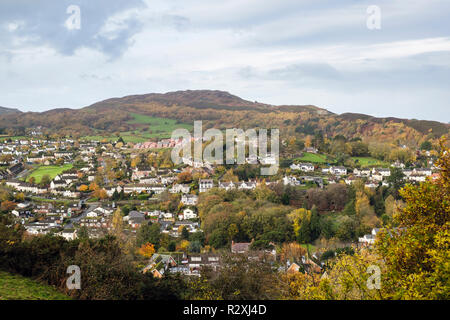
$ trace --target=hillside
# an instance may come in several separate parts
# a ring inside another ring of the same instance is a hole
[[[20,113],[21,111],[17,109],[11,108],[1,107],[0,105],[0,115],[4,114],[13,113]]]
[[[189,128],[195,120],[203,120],[205,128],[215,127],[220,129],[231,128],[280,128],[282,137],[313,135],[319,133],[330,138],[340,134],[349,138],[358,137],[369,140],[410,144],[416,145],[425,139],[434,139],[449,133],[450,125],[433,121],[410,120],[394,118],[378,118],[366,115],[351,113],[336,115],[322,108],[310,105],[287,105],[275,106],[257,102],[248,101],[224,91],[198,90],[189,90],[159,94],[155,93],[114,98],[98,102],[81,109],[56,109],[40,113],[33,112],[0,114],[0,132],[18,135],[24,134],[27,129],[41,126],[47,134],[55,133],[76,136],[112,137],[119,134],[127,137],[127,141],[136,142],[169,136],[171,130],[160,130],[166,122],[170,128],[182,127]]]
[[[59,292],[52,287],[18,275],[14,275],[6,272],[0,271],[0,300],[67,300],[71,298]]]

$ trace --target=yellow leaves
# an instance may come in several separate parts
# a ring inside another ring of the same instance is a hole
[[[187,252],[188,248],[189,248],[190,242],[187,240],[182,240],[176,247],[177,251],[182,251]]]
[[[155,250],[154,245],[148,242],[148,243],[143,244],[137,251],[139,255],[143,256],[145,258],[150,258],[155,252]]]

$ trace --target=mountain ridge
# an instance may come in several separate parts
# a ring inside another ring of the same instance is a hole
[[[186,90],[161,93],[138,94],[112,98],[96,102],[80,109],[61,108],[49,110],[42,112],[8,112],[0,115],[0,130],[4,131],[8,129],[19,131],[38,126],[46,127],[51,131],[74,132],[86,132],[86,135],[98,132],[128,132],[137,128],[130,121],[134,119],[130,114],[140,114],[148,116],[173,119],[185,123],[192,123],[196,120],[202,120],[206,122],[208,127],[226,128],[231,127],[279,127],[287,135],[298,134],[313,134],[321,132],[328,136],[343,134],[353,137],[360,135],[364,137],[378,136],[385,132],[395,134],[396,128],[401,133],[407,128],[414,130],[409,136],[425,136],[430,135],[434,138],[449,133],[450,125],[436,121],[409,119],[390,117],[381,118],[363,114],[351,113],[335,114],[325,109],[312,105],[274,105],[245,100],[226,91],[214,90]],[[380,130],[379,134],[373,131]]]

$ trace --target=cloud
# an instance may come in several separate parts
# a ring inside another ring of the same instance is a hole
[[[24,0],[2,0],[0,4],[0,19],[3,23],[3,30],[0,34],[1,46],[10,50],[19,49],[24,45],[39,46],[46,45],[65,55],[73,55],[76,50],[84,47],[96,49],[111,57],[117,57],[131,44],[130,38],[141,30],[142,25],[133,15],[133,10],[146,6],[141,0],[130,0],[126,1],[116,0],[61,0],[57,1],[49,0],[28,1]],[[80,29],[67,29],[67,21],[74,13],[66,10],[71,6],[77,6],[80,10]],[[105,26],[112,23],[113,18],[115,23],[121,27],[108,32],[104,32]]]
[[[80,107],[111,97],[145,93],[189,89],[220,89],[254,100],[275,104],[315,104],[335,112],[364,112],[376,115],[388,115],[450,121],[447,102],[450,96],[446,87],[450,79],[450,21],[448,17],[450,2],[443,0],[378,1],[332,0],[238,0],[216,1],[192,0],[34,0],[1,0],[0,5],[0,104],[33,110],[42,110],[57,106]],[[66,12],[68,5],[78,5],[81,10],[81,29],[68,30],[64,25],[69,16]],[[381,8],[381,30],[367,30],[367,7],[374,4]]]

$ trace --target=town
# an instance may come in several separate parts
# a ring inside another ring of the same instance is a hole
[[[440,170],[434,165],[436,154],[426,150],[415,151],[422,162],[410,162],[408,166],[398,160],[390,163],[372,160],[373,164],[350,166],[328,164],[326,160],[318,162],[284,161],[279,173],[274,176],[259,176],[254,172],[241,179],[233,173],[233,165],[226,168],[206,162],[196,162],[184,157],[181,165],[174,166],[169,159],[170,149],[181,142],[170,139],[136,144],[125,144],[120,138],[114,143],[106,141],[76,141],[72,139],[44,139],[36,129],[30,136],[17,139],[6,138],[1,143],[1,171],[3,200],[0,208],[23,225],[27,233],[34,236],[49,234],[71,240],[81,237],[100,238],[110,233],[120,225],[122,234],[135,239],[146,228],[157,228],[158,242],[150,244],[153,248],[143,272],[150,272],[157,277],[162,277],[167,272],[199,277],[204,266],[215,269],[220,267],[221,255],[216,249],[225,248],[232,253],[244,253],[257,258],[263,255],[275,261],[280,258],[276,247],[283,247],[283,240],[276,244],[276,238],[262,241],[261,234],[244,242],[235,242],[235,238],[221,239],[209,226],[206,234],[202,227],[209,222],[199,215],[199,198],[217,190],[227,193],[238,191],[249,193],[268,188],[296,189],[308,195],[309,190],[328,190],[333,186],[351,186],[357,183],[367,190],[376,190],[381,187],[388,188],[399,181],[391,179],[391,174],[400,175],[400,179],[410,183],[424,182],[427,178],[438,179]],[[324,248],[311,252],[307,243],[314,239],[305,240],[307,250],[293,261],[288,259],[280,268],[289,272],[308,269],[321,274],[326,261],[320,258],[325,253]],[[372,245],[382,224],[373,223],[370,233],[341,238],[341,246],[346,248]],[[265,157],[246,158],[246,169],[274,163],[273,156],[269,154]],[[313,159],[326,157],[313,147],[304,147],[299,155]],[[326,211],[331,209],[314,204],[314,208]],[[284,204],[296,204],[294,198]],[[346,203],[342,203],[341,208],[348,207]],[[154,245],[160,248],[156,253]]]

